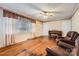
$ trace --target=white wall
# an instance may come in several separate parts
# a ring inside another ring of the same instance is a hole
[[[61,24],[61,29],[63,32],[64,37],[65,36],[69,30],[70,32],[71,30],[71,26],[72,26],[70,18],[69,20],[63,20]]]
[[[49,28],[50,24],[48,22],[47,23],[43,23],[43,35],[48,35],[48,31],[50,27]]]
[[[35,29],[35,37],[42,36],[42,23],[38,21],[36,21],[35,27],[32,28]]]
[[[59,30],[63,31],[63,35],[64,35],[69,31],[71,30],[71,20],[69,19],[70,20],[65,20],[55,21],[43,23],[43,35],[48,35],[48,31],[51,30]]]
[[[79,7],[78,9],[74,15],[73,16],[71,20],[72,20],[72,30],[75,31],[79,32]]]

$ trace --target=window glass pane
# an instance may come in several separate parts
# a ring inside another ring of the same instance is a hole
[[[16,26],[15,24],[17,30],[18,29],[21,33],[22,31],[27,32],[31,32],[32,26],[32,25],[31,21],[30,21],[26,19],[27,20],[21,19],[23,20],[17,20],[16,22]]]

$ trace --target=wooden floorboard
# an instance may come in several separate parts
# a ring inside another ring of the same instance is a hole
[[[0,56],[14,56],[18,53],[24,49],[26,49],[37,55],[47,54],[46,53],[45,49],[48,47],[51,47],[56,46],[56,40],[52,39],[47,38],[49,37],[39,37],[41,38],[37,38],[32,40],[33,39],[29,40],[28,40],[22,43],[13,45],[11,46],[5,47],[0,49]]]

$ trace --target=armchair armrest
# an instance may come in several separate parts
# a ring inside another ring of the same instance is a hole
[[[73,49],[75,47],[73,45],[63,42],[59,41],[58,46],[63,48],[66,49]]]
[[[46,48],[47,55],[45,56],[59,56],[57,53],[53,52],[50,48]]]
[[[58,36],[58,39],[64,39],[66,37]]]
[[[75,46],[75,41],[67,40],[61,40],[59,41],[64,42],[72,45]]]
[[[47,56],[61,56],[68,55],[68,52],[66,51],[62,48],[58,46],[54,46],[56,47],[48,48],[46,50],[47,52]]]

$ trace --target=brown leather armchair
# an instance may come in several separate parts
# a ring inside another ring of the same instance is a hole
[[[75,41],[79,34],[75,31],[69,31],[66,36],[67,37],[59,37],[58,40],[59,40],[57,44],[61,41],[62,42],[75,46]]]

